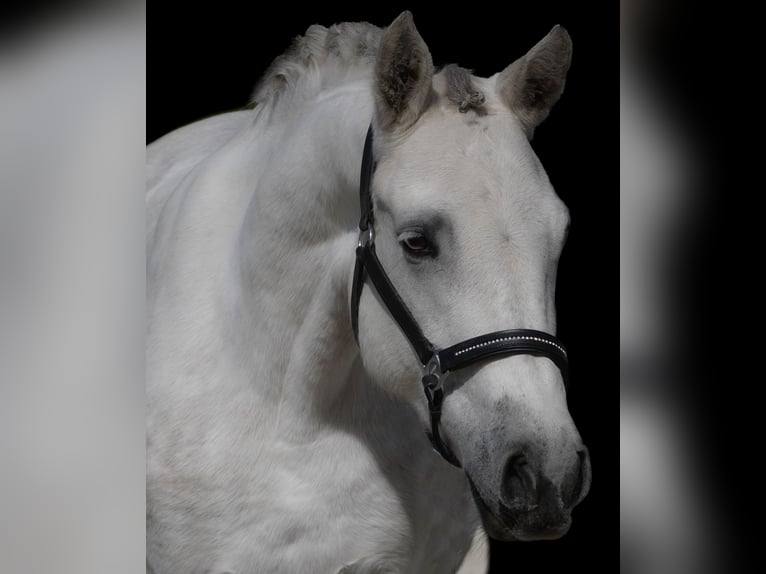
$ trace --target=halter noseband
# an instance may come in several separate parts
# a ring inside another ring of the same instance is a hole
[[[371,191],[371,181],[374,168],[372,149],[373,131],[370,125],[365,141],[360,180],[360,197],[361,215],[351,298],[351,315],[353,332],[358,345],[358,309],[363,286],[368,276],[388,311],[410,343],[420,362],[423,374],[422,382],[430,413],[431,429],[426,433],[436,451],[449,463],[460,468],[460,463],[440,437],[439,424],[444,393],[443,383],[448,372],[458,370],[493,356],[527,354],[547,357],[553,361],[560,370],[566,383],[568,366],[566,350],[561,342],[553,335],[540,331],[528,329],[516,329],[493,332],[469,339],[444,349],[438,349],[427,338],[391,282],[375,252],[374,218]]]

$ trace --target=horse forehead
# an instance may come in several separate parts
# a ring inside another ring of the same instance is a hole
[[[441,113],[437,112],[424,118],[421,126],[395,146],[382,166],[382,174],[390,181],[389,192],[393,201],[407,206],[422,199],[432,199],[435,194],[443,201],[455,200],[460,203],[464,199],[501,202],[510,199],[518,200],[533,199],[550,186],[545,172],[523,133],[510,117],[482,117],[475,114]]]
[[[444,107],[434,106],[425,113],[414,130],[406,137],[401,139],[396,149],[401,155],[425,161],[432,160],[441,160],[495,161],[502,158],[512,157],[522,162],[530,161],[535,154],[530,154],[531,150],[523,131],[513,115],[509,113],[494,113],[490,115],[480,115],[475,112],[461,113],[452,107]]]

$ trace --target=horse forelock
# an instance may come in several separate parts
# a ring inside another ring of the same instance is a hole
[[[475,111],[478,115],[483,115],[487,112],[484,107],[486,97],[475,85],[471,71],[453,64],[449,64],[443,68],[442,73],[444,77],[446,85],[446,96],[448,100],[457,105],[460,112],[465,113],[471,110]]]

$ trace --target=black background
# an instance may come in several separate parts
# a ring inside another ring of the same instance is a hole
[[[149,9],[147,24],[147,142],[175,128],[205,116],[245,105],[256,81],[271,61],[286,49],[293,38],[315,23],[327,25],[342,21],[367,21],[380,26],[388,25],[404,8],[412,11],[421,34],[429,46],[436,65],[455,62],[485,77],[499,71],[523,54],[557,24],[567,27],[574,44],[573,60],[564,94],[546,122],[538,128],[533,145],[558,193],[570,209],[572,221],[568,243],[561,260],[557,291],[559,336],[568,345],[571,360],[570,409],[591,454],[594,480],[589,497],[574,510],[571,532],[559,541],[527,543],[492,543],[491,572],[522,571],[533,568],[540,573],[618,568],[619,526],[617,397],[618,393],[618,349],[617,286],[619,197],[618,192],[618,7],[605,3],[548,2],[492,4],[486,2],[439,4],[437,10],[411,2],[374,6],[366,3],[341,10],[319,5],[298,8],[286,2],[266,5],[218,1],[197,9],[194,3],[164,2]]]

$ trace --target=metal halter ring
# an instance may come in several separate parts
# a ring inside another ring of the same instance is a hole
[[[449,373],[446,373],[442,370],[439,357],[438,352],[434,351],[434,353],[426,364],[422,366],[423,380],[429,379],[431,381],[428,385],[424,384],[427,394],[430,390],[432,392],[442,387],[444,381]]]

